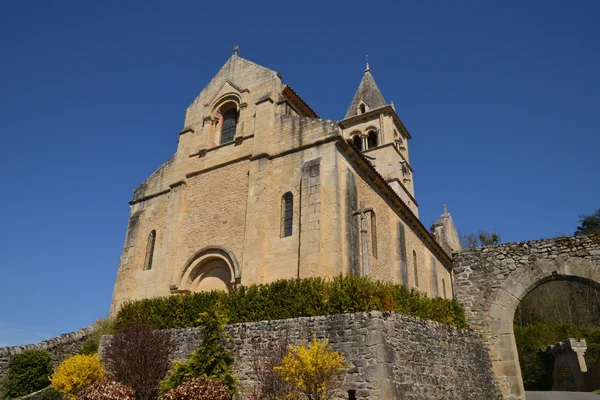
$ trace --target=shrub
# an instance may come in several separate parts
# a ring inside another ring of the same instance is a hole
[[[136,400],[135,392],[133,389],[121,383],[113,381],[105,381],[103,382],[98,382],[91,385],[82,390],[77,396],[77,400]]]
[[[175,361],[167,379],[161,382],[160,387],[163,393],[175,388],[180,385],[187,379],[193,377],[207,377],[222,382],[232,393],[236,382],[232,370],[233,358],[228,350],[223,346],[223,342],[226,338],[226,334],[224,328],[226,321],[221,311],[221,307],[217,307],[209,313],[201,313],[199,321],[202,325],[200,338],[201,344],[198,349],[192,352],[187,362],[183,363]]]
[[[111,334],[115,333],[115,328],[113,319],[109,318],[101,318],[96,321],[94,330],[82,345],[77,354],[86,355],[92,355],[98,353],[99,346],[101,338],[104,335]]]
[[[331,279],[315,278],[281,280],[268,284],[246,287],[238,286],[228,293],[217,291],[147,299],[131,302],[124,304],[118,313],[115,322],[117,329],[136,323],[144,323],[153,329],[164,329],[193,327],[199,325],[197,317],[200,313],[211,310],[218,304],[222,304],[224,313],[229,323],[240,323],[335,314],[375,311],[391,311],[436,321],[452,326],[467,327],[464,310],[458,302],[439,298],[433,299],[416,290],[409,290],[403,286],[351,275]]]
[[[328,340],[318,341],[315,334],[312,342],[307,346],[290,346],[290,352],[283,358],[281,366],[275,368],[287,382],[291,382],[295,385],[299,392],[303,393],[309,400],[320,400],[331,399],[333,395],[341,386],[341,372],[344,367],[343,363],[344,359],[343,355],[332,350],[328,344]]]
[[[59,365],[50,379],[53,387],[62,393],[64,396],[74,400],[76,395],[87,386],[97,382],[102,381],[105,377],[105,371],[100,362],[98,355],[75,355],[65,360]]]
[[[77,354],[82,355],[93,355],[98,353],[99,347],[99,340],[98,340],[94,338],[88,338],[82,345],[79,350]]]
[[[51,387],[50,387],[46,389],[40,394],[39,400],[64,400],[64,396],[57,390]]]
[[[289,398],[294,392],[294,385],[284,379],[274,368],[280,366],[288,351],[288,338],[285,336],[276,338],[268,344],[259,343],[253,355],[253,367],[254,373],[260,385],[258,388],[256,395],[260,399],[273,400]]]
[[[106,346],[103,352],[103,361],[112,378],[132,388],[135,392],[138,400],[144,400],[156,398],[158,394],[158,383],[166,376],[170,366],[170,357],[177,347],[172,341],[170,333],[163,331],[153,331],[144,325],[136,324],[128,326],[113,336]]]
[[[216,380],[203,377],[196,377],[185,381],[177,387],[170,390],[163,395],[163,400],[227,400],[231,399],[231,394],[224,384]]]
[[[5,385],[6,389],[6,396],[13,398],[23,396],[37,391],[47,387],[50,383],[48,379],[52,371],[52,360],[51,356],[47,351],[39,350],[26,350],[15,355],[10,361],[8,365],[8,371]]]

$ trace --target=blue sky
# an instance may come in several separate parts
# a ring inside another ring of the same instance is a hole
[[[283,73],[284,79],[324,118],[341,120],[362,77],[366,53],[377,82],[387,101],[393,100],[399,115],[413,136],[410,146],[416,193],[422,221],[429,227],[447,205],[460,232],[495,229],[507,242],[573,234],[579,215],[600,208],[600,168],[598,164],[600,113],[600,1],[453,1],[326,2],[66,1],[4,1],[0,7],[0,166],[4,183],[0,198],[0,346],[29,343],[83,327],[108,313],[118,261],[121,253],[133,189],[174,153],[186,108],[239,44],[241,56]]]

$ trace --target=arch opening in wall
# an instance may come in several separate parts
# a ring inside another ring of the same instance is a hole
[[[358,151],[362,151],[363,149],[363,140],[359,134],[357,134],[352,137],[352,141],[353,145]]]
[[[597,290],[600,289],[600,259],[592,253],[598,249],[598,235],[591,235],[584,240],[577,236],[507,244],[474,249],[464,250],[454,258],[454,282],[453,289],[456,300],[463,304],[471,327],[475,327],[480,332],[488,349],[497,381],[502,387],[505,398],[525,399],[525,390],[515,334],[517,327],[515,320],[520,317],[517,311],[521,303],[530,295],[539,298],[538,294],[534,293],[538,287],[553,281],[574,281]],[[493,267],[501,260],[502,265],[511,266],[498,275]],[[551,295],[553,300],[567,297],[552,290]],[[518,337],[535,337],[535,334],[521,331]],[[543,343],[535,346],[550,345],[554,343]],[[556,309],[551,307],[552,313]]]
[[[291,192],[287,192],[282,196],[281,203],[281,211],[280,234],[281,237],[285,237],[292,236],[293,230],[293,195]]]
[[[223,248],[217,246],[204,248],[198,252],[187,261],[179,276],[177,284],[173,285],[177,292],[198,292],[216,290],[220,290],[229,291],[235,284],[237,279],[241,277],[237,262],[231,253]]]
[[[554,374],[554,383],[556,391],[568,391],[573,392],[577,391],[577,389],[574,376],[569,366],[560,366]]]
[[[369,131],[367,137],[367,145],[369,149],[374,148],[378,146],[378,136],[377,132],[373,131]]]
[[[583,358],[579,359],[576,352],[571,349],[571,342],[566,339],[587,339],[577,334],[584,334],[584,327],[600,326],[600,285],[593,281],[572,276],[557,275],[541,279],[541,283],[525,294],[516,307],[513,319],[514,338],[518,355],[517,360],[527,360],[527,364],[520,367],[525,391],[589,391],[593,388],[586,387],[589,382],[589,374]],[[539,343],[545,347],[551,346],[543,358],[537,352],[532,350],[532,340],[537,343],[540,329],[544,330],[544,337],[553,337],[549,343]],[[568,342],[569,346],[557,351],[553,348],[560,342]],[[578,345],[573,344],[573,348],[577,349]]]
[[[145,257],[144,265],[143,270],[149,270],[151,269],[153,264],[154,254],[156,239],[156,231],[152,230],[149,235],[147,241]]]
[[[364,103],[362,103],[361,105],[360,103],[359,110],[360,114],[362,114],[366,113],[366,107]]]
[[[567,314],[568,307],[561,307],[555,303],[550,302],[570,297],[551,286],[567,282],[576,282],[592,289],[600,294],[599,275],[594,276],[597,270],[592,262],[575,260],[572,265],[568,259],[558,263],[537,261],[513,272],[510,277],[502,283],[491,300],[489,314],[491,318],[491,337],[495,338],[491,343],[492,348],[498,348],[502,355],[501,359],[492,359],[494,370],[500,380],[505,379],[511,381],[510,394],[521,395],[526,390],[538,389],[538,387],[524,384],[532,380],[523,379],[521,366],[519,360],[519,353],[527,348],[516,341],[515,330],[522,329],[523,322],[519,321],[520,315],[520,305],[530,298],[550,306],[553,314],[557,312]],[[548,291],[545,301],[541,291]],[[526,331],[522,331],[519,336],[523,337],[527,336]],[[571,274],[579,272],[583,272],[582,276]],[[581,381],[576,375],[576,382]],[[559,322],[555,319],[551,318],[552,321]],[[543,390],[550,390],[549,386]],[[546,343],[550,345],[555,343]]]

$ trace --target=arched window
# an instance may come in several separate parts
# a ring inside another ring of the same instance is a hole
[[[375,131],[369,131],[367,139],[368,148],[370,149],[371,148],[377,147],[378,143],[378,139],[377,134]]]
[[[363,114],[367,111],[366,110],[365,104],[361,104],[360,107],[360,113]]]
[[[156,238],[156,231],[152,230],[149,235],[148,237],[146,251],[144,267],[143,269],[146,270],[150,270],[152,267],[153,257]]]
[[[283,195],[281,203],[281,237],[287,237],[292,235],[293,219],[293,197],[292,193],[288,192]]]
[[[237,122],[238,118],[238,113],[235,108],[231,108],[223,112],[222,115],[221,143],[221,144],[231,142],[234,138],[236,131]]]
[[[354,147],[358,150],[361,151],[363,150],[363,141],[360,135],[354,135],[352,139]]]
[[[418,274],[417,257],[416,252],[417,251],[413,250],[413,262],[415,281],[415,286],[418,287],[419,285],[418,278]]]
[[[409,174],[408,171],[407,167],[406,167],[405,163],[403,163],[401,168],[403,176],[407,176]]]
[[[376,216],[375,212],[371,212],[371,231],[372,247],[372,251],[374,258],[378,258],[377,243],[377,231]]]

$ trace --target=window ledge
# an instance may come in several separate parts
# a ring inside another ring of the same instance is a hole
[[[229,146],[242,144],[241,143],[246,140],[254,137],[254,134],[245,135],[241,134],[234,137],[234,139],[228,142],[224,143],[208,148],[202,148],[197,152],[189,155],[190,158],[194,157],[198,157],[200,158],[205,156],[209,152],[215,151],[222,148]]]

